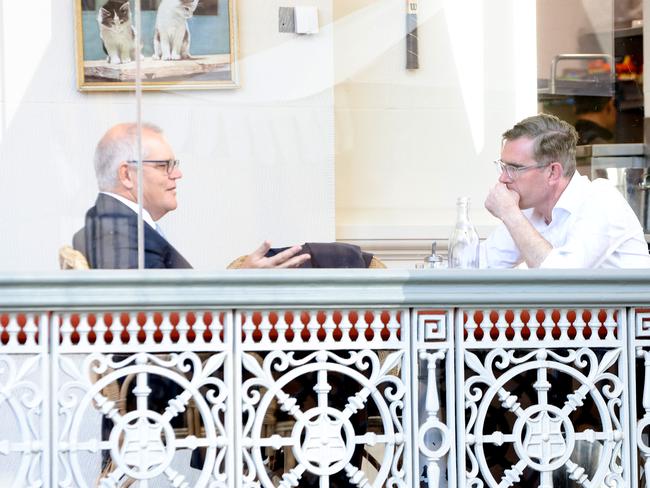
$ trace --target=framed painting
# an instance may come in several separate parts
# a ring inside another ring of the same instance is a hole
[[[238,86],[237,67],[236,0],[153,0],[140,0],[141,12],[141,40],[140,59],[142,90],[234,88]],[[135,0],[73,0],[75,4],[77,83],[79,91],[96,91],[133,90],[136,76],[135,21]]]

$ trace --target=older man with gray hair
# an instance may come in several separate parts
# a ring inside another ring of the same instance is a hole
[[[504,133],[500,159],[495,162],[500,174],[498,183],[490,190],[485,202],[486,209],[503,222],[481,246],[481,262],[483,267],[506,268],[524,265],[530,268],[650,268],[650,258],[642,229],[638,219],[623,197],[609,181],[600,179],[592,181],[576,172],[575,158],[577,135],[573,126],[551,115],[541,114],[523,120]]]
[[[95,154],[95,170],[100,192],[94,206],[86,212],[85,227],[74,236],[73,246],[85,255],[91,268],[126,269],[138,267],[138,206],[137,202],[138,186],[137,169],[138,151],[137,143],[138,127],[135,123],[123,123],[110,128],[99,142]],[[176,185],[182,177],[179,162],[159,127],[145,123],[142,127],[143,174],[142,179],[145,268],[191,268],[190,264],[163,236],[157,223],[160,218],[177,207]],[[266,240],[258,249],[249,255],[241,266],[251,268],[284,267],[297,267],[311,258],[309,254],[295,255],[303,250],[300,246],[294,246],[269,258],[265,256],[271,245]]]

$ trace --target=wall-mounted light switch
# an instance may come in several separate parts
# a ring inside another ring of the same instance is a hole
[[[311,6],[298,6],[294,7],[279,7],[279,32],[286,33],[309,34],[314,34],[319,32],[318,13],[317,7]]]
[[[315,34],[319,32],[318,13],[317,7],[313,6],[295,6],[295,30],[297,34]]]
[[[296,32],[294,8],[292,7],[279,7],[279,32],[284,33],[292,33]]]

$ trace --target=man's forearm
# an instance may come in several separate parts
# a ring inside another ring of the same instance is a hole
[[[524,215],[521,211],[517,211],[503,217],[502,220],[519,250],[522,258],[529,268],[538,268],[553,249],[552,245],[541,236]]]

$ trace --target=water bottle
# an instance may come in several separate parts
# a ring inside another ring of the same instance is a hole
[[[448,264],[449,268],[460,268],[467,269],[479,267],[479,239],[475,228],[472,224],[469,218],[469,205],[470,201],[469,197],[459,197],[457,201],[457,222],[449,241],[448,254]]]

